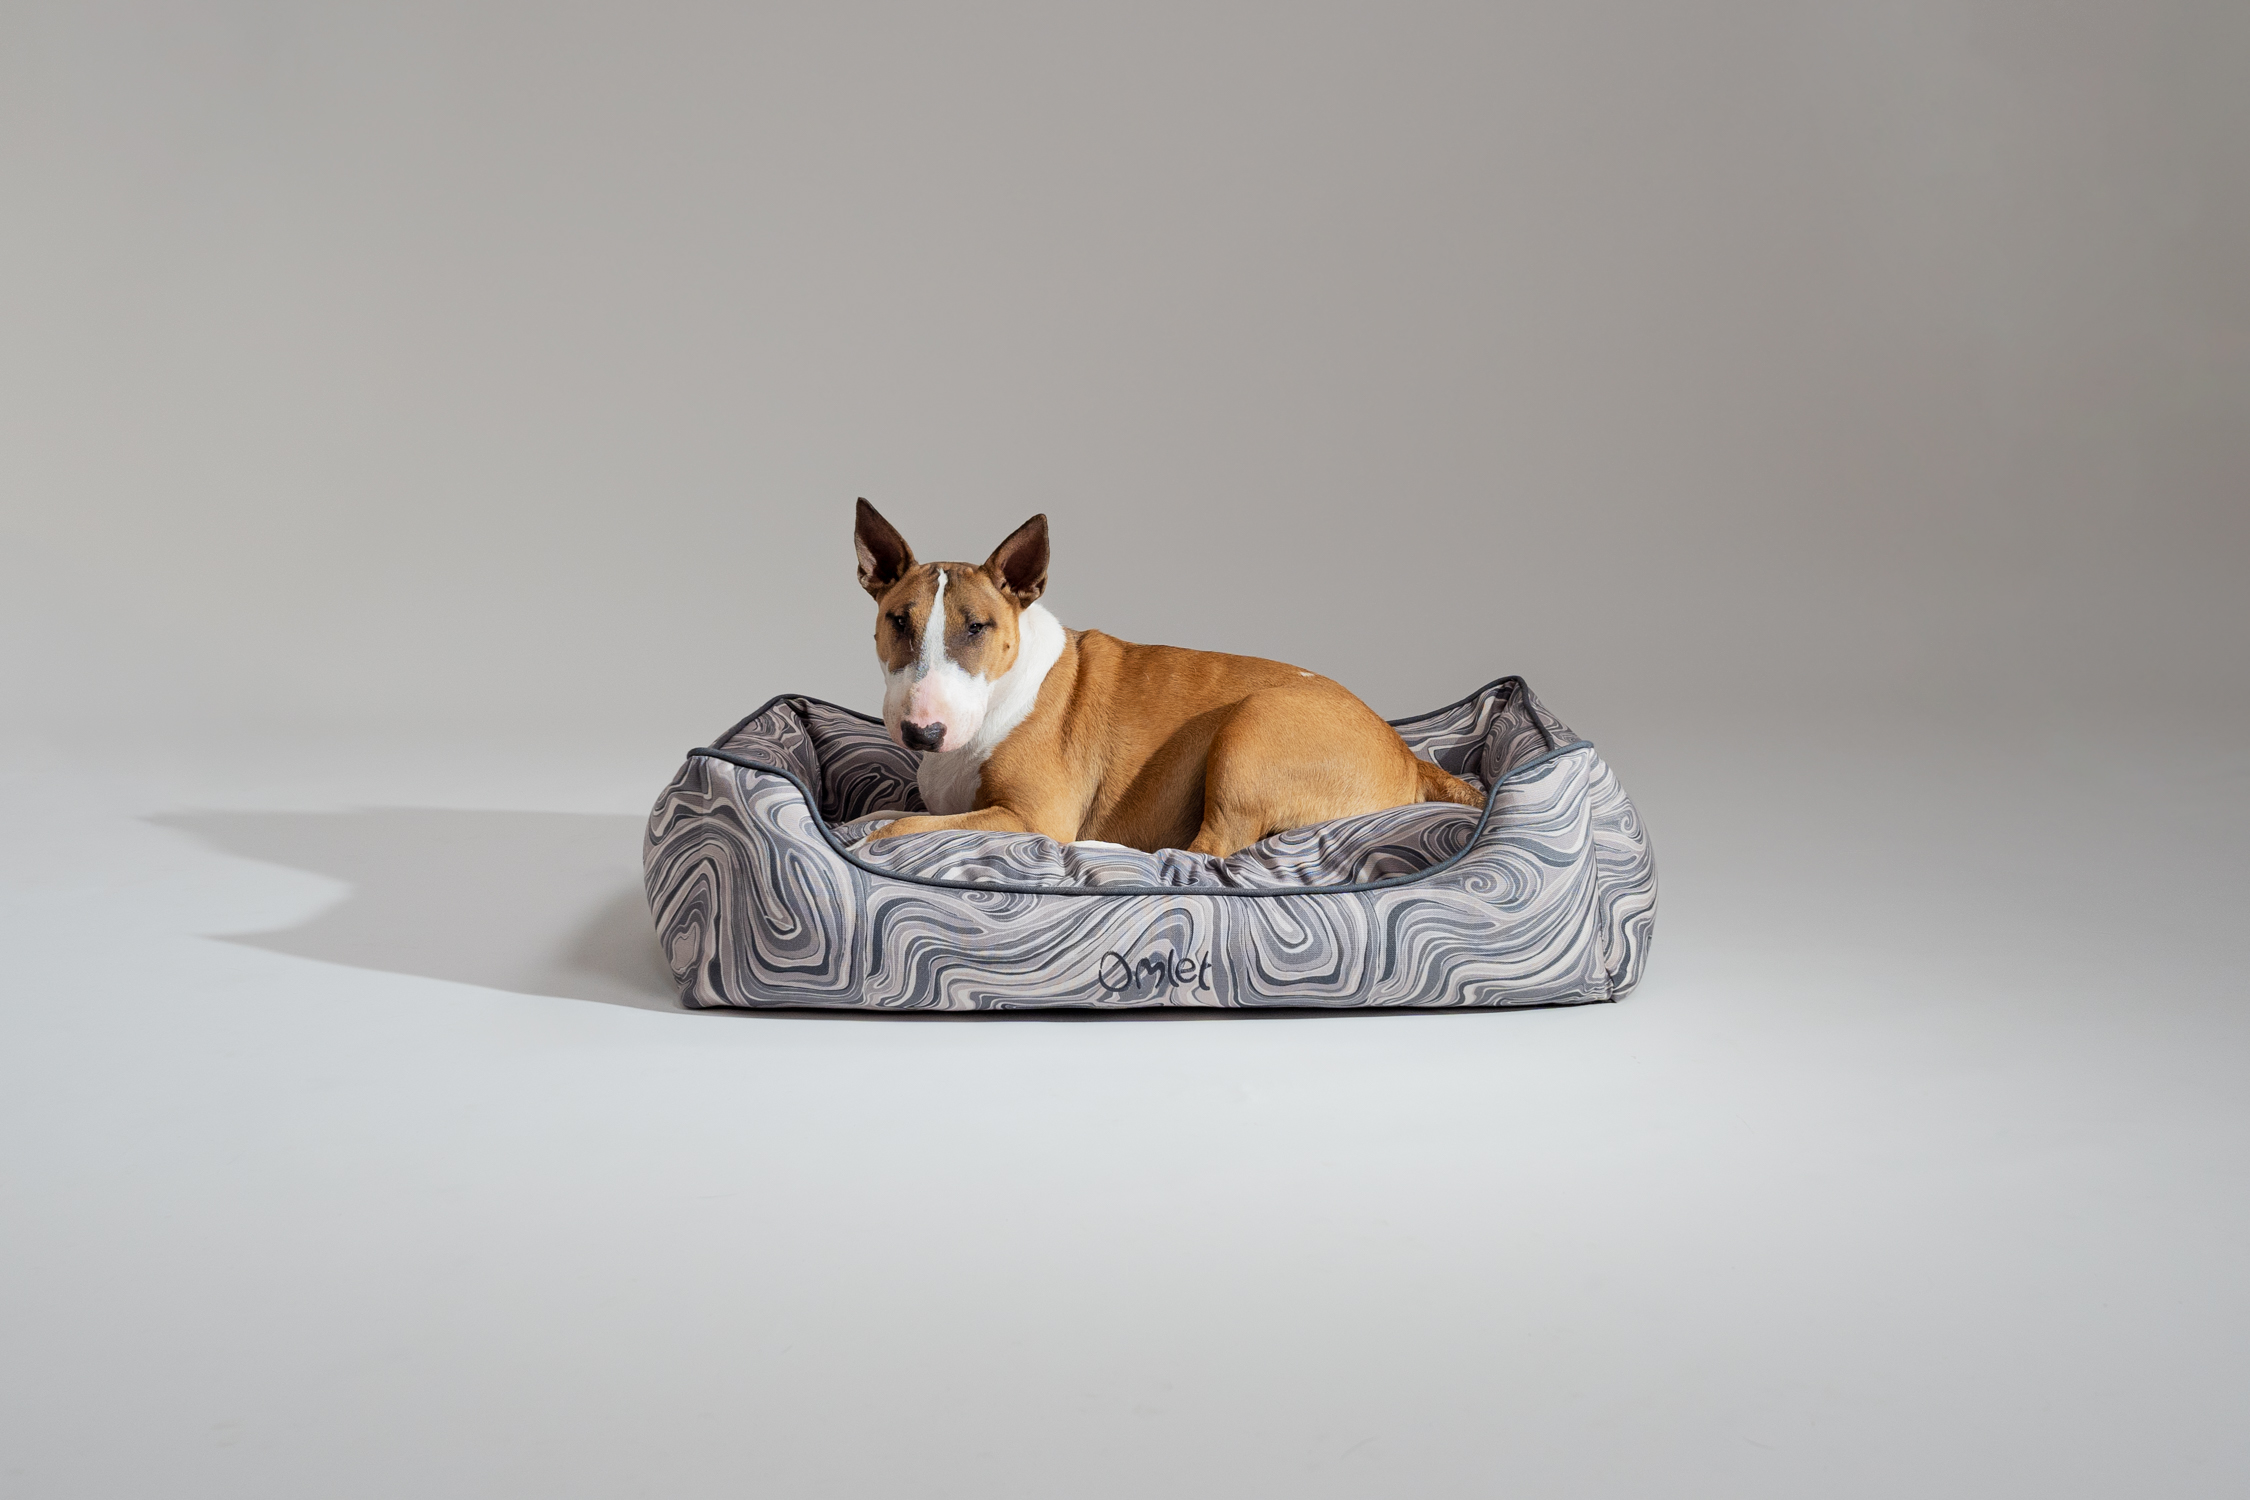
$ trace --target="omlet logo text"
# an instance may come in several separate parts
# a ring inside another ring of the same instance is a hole
[[[1097,970],[1097,982],[1105,992],[1116,996],[1126,993],[1160,995],[1178,987],[1189,987],[1196,993],[1209,993],[1211,958],[1182,955],[1176,948],[1169,952],[1134,959],[1128,952],[1111,951],[1102,957]]]

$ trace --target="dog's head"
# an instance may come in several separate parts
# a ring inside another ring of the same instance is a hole
[[[1046,516],[1036,514],[1001,542],[984,564],[918,563],[903,536],[863,498],[857,504],[855,535],[859,582],[878,604],[874,643],[885,673],[884,723],[892,738],[906,748],[923,751],[953,750],[969,743],[983,724],[994,684],[1014,665],[1020,652],[1019,617],[1044,591],[1049,553]]]

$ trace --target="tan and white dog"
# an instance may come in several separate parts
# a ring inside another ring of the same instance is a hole
[[[1096,630],[1067,631],[1041,603],[1050,556],[1046,517],[1034,516],[1000,544],[984,564],[919,563],[897,529],[861,498],[854,527],[859,581],[879,606],[874,640],[887,677],[882,718],[894,741],[924,754],[917,779],[928,814],[902,817],[875,832],[875,839],[947,828],[1039,833],[1063,843],[1094,839],[1144,849],[1177,848],[1224,856],[1282,830],[1423,801],[1483,806],[1480,792],[1410,751],[1397,732],[1342,686],[1312,672],[1262,659],[1125,642]]]

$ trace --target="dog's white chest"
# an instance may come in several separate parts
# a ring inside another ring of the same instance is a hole
[[[924,805],[933,814],[955,814],[973,811],[980,786],[983,765],[990,753],[990,748],[966,747],[961,750],[924,755],[918,768],[917,781]]]

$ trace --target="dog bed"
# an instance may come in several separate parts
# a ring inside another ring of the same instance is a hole
[[[1151,854],[1103,843],[1058,844],[1040,835],[938,830],[869,843],[867,835],[893,817],[923,810],[915,780],[919,755],[892,743],[878,719],[805,696],[778,697],[688,758],[651,813],[644,854],[647,888],[663,953],[689,1006],[966,1010],[1054,1007],[1489,1007],[1615,1000],[1636,985],[1646,961],[1656,903],[1653,852],[1630,799],[1593,747],[1545,709],[1519,677],[1506,677],[1444,708],[1393,723],[1414,751],[1489,793],[1484,809],[1425,803],[1293,830],[1223,858],[1173,849]]]

